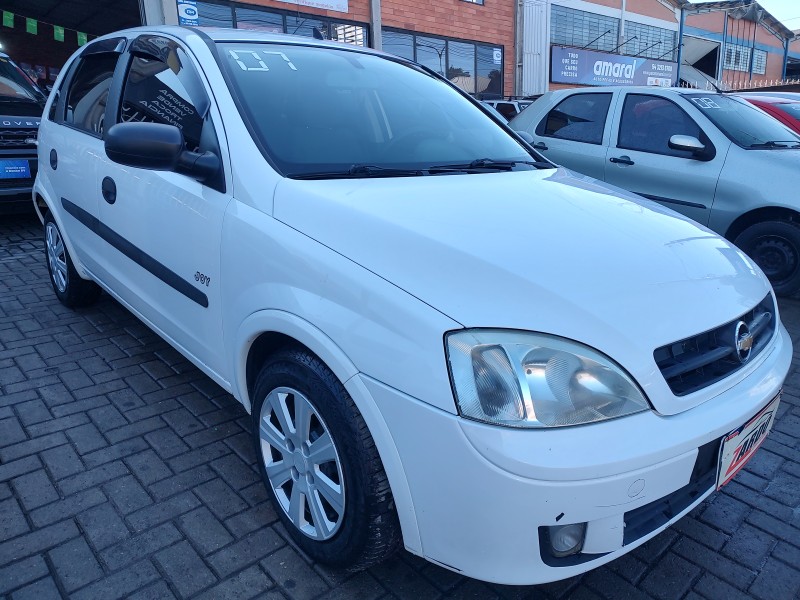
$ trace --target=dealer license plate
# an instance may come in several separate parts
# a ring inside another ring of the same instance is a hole
[[[766,407],[744,425],[725,436],[721,446],[717,482],[717,490],[728,483],[748,461],[766,438],[775,420],[780,398],[780,392]]]
[[[0,179],[24,179],[31,178],[31,173],[29,163],[29,161],[25,159],[4,159],[0,161]]]

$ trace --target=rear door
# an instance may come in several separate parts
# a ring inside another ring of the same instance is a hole
[[[607,124],[610,110],[614,96],[614,92],[593,92],[589,93],[576,93],[567,97],[551,109],[537,125],[534,134],[535,143],[534,147],[555,163],[584,174],[600,179],[604,178],[604,165],[609,135]]]
[[[110,87],[125,39],[118,38],[89,45],[71,65],[54,107],[45,124],[47,135],[42,137],[39,155],[42,160],[39,168],[46,169],[55,196],[53,200],[61,205],[63,218],[68,220],[69,236],[82,263],[94,272],[99,241],[92,228],[98,214],[100,188],[97,178],[97,161],[104,154],[102,137],[105,129],[105,112]]]
[[[220,255],[220,240],[224,213],[231,198],[226,180],[205,184],[183,174],[124,166],[113,162],[103,152],[98,175],[104,194],[100,201],[99,216],[105,230],[105,250],[101,256],[103,276],[127,303],[212,373],[222,373],[223,367]],[[212,152],[226,163],[227,150],[221,116],[211,100],[212,96],[193,57],[176,40],[147,34],[133,41],[123,67],[124,76],[113,92],[116,122],[140,121],[174,125],[182,131],[187,151]],[[230,166],[225,163],[224,172],[230,174]]]
[[[716,188],[729,144],[720,147],[719,139],[714,143],[704,129],[673,99],[658,95],[626,92],[620,102],[615,115],[612,139],[605,163],[605,181],[657,201],[703,224],[707,224]],[[695,137],[708,148],[709,155],[702,160],[693,157],[690,152],[670,149],[669,140],[674,135],[683,135]]]

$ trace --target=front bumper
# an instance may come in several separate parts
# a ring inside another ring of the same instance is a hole
[[[692,409],[666,418],[651,411],[594,425],[548,430],[509,429],[472,422],[433,408],[365,376],[360,376],[383,416],[400,457],[411,494],[424,558],[474,578],[505,584],[537,584],[570,577],[609,562],[647,541],[693,508],[714,490],[716,458],[720,438],[752,417],[778,393],[790,366],[792,347],[786,330],[781,326],[763,361],[738,385]],[[583,552],[563,560],[547,556],[540,528],[571,523],[587,523]]]

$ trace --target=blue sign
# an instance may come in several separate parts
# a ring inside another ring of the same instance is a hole
[[[197,2],[192,0],[178,0],[177,4],[179,23],[180,25],[195,26],[200,26],[199,17],[199,12],[197,6]]]
[[[8,159],[4,160],[0,160],[0,179],[26,179],[31,178],[31,173],[28,160],[12,159]]]
[[[553,46],[551,50],[551,81],[555,83],[602,86],[615,85],[644,85],[668,87],[675,85],[677,73],[677,63],[646,58],[621,55],[581,49]]]

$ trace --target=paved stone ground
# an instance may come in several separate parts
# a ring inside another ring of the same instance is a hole
[[[151,598],[376,598],[575,598],[683,598],[787,600],[800,597],[800,354],[795,354],[795,368],[787,382],[779,420],[762,449],[734,482],[669,530],[627,556],[586,575],[550,585],[524,588],[490,585],[459,576],[405,553],[370,571],[352,576],[314,565],[289,543],[255,470],[245,410],[106,295],[93,308],[73,312],[62,307],[51,290],[43,257],[40,228],[34,217],[0,217],[0,595],[16,600],[71,596],[76,599]],[[800,348],[800,301],[782,302],[783,319]]]

